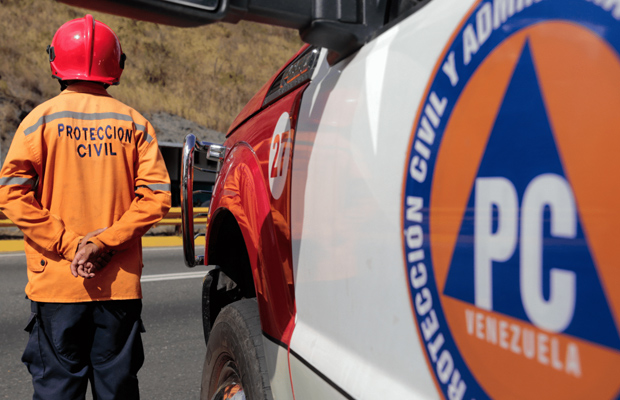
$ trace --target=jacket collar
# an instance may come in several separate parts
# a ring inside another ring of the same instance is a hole
[[[60,94],[80,93],[87,93],[106,96],[111,97],[107,92],[105,88],[100,84],[92,82],[85,81],[82,81],[71,84]]]

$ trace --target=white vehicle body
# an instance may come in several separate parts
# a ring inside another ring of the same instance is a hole
[[[295,140],[311,146],[309,160],[293,158],[292,208],[293,252],[297,314],[290,347],[290,373],[297,398],[467,398],[475,381],[490,397],[531,397],[543,393],[577,397],[618,395],[618,379],[613,377],[610,389],[585,388],[590,377],[612,371],[620,372],[618,365],[600,368],[585,361],[589,347],[580,341],[594,339],[562,334],[578,317],[580,272],[562,271],[556,262],[549,272],[543,266],[543,229],[551,229],[551,237],[576,238],[577,217],[594,231],[601,221],[588,221],[587,211],[580,209],[571,174],[578,169],[568,157],[563,160],[567,178],[541,171],[528,187],[532,194],[537,186],[540,193],[529,196],[534,212],[521,209],[519,232],[509,236],[492,227],[485,231],[483,199],[475,203],[473,257],[486,257],[490,266],[475,260],[475,301],[464,312],[465,323],[448,327],[461,344],[473,339],[485,344],[489,365],[496,363],[498,371],[481,370],[464,360],[474,377],[466,377],[451,353],[430,353],[432,345],[441,347],[440,328],[430,328],[428,338],[417,327],[428,315],[408,286],[415,286],[416,272],[403,266],[410,251],[407,247],[408,234],[402,230],[407,206],[404,180],[410,179],[417,118],[441,119],[446,103],[458,100],[448,93],[429,93],[429,85],[435,79],[456,80],[474,59],[492,57],[492,51],[481,48],[497,31],[513,29],[521,12],[542,15],[537,27],[530,28],[528,44],[540,46],[554,23],[578,24],[574,21],[562,21],[560,10],[552,23],[536,10],[544,1],[434,1],[382,33],[353,56],[331,67],[319,68],[303,97]],[[493,312],[492,289],[492,271],[514,253],[519,240],[522,278],[534,283],[518,283],[529,324],[513,323],[513,316]],[[536,387],[520,390],[519,373],[526,377],[528,368],[544,377],[549,386],[554,382],[566,385],[561,389]],[[563,6],[608,13],[616,24],[620,7],[604,1],[578,5],[567,3]],[[558,100],[543,92],[550,119],[569,117],[553,110]],[[461,28],[463,59],[457,61],[449,50]],[[592,93],[598,89],[590,82],[563,81],[566,96],[572,95],[569,85],[581,86]],[[511,207],[508,194],[487,195],[496,207]],[[539,57],[533,61],[542,87],[550,76],[537,63],[550,62]],[[512,357],[524,366],[502,373],[502,358],[507,362]],[[591,31],[566,40],[558,46],[571,46],[573,40],[586,40]],[[571,133],[554,120],[555,137]],[[558,80],[584,78],[558,70]],[[618,320],[616,315],[610,342],[617,344]],[[503,380],[501,388],[483,388],[492,379]],[[433,231],[411,241],[432,240]],[[599,98],[601,110],[612,99]],[[541,215],[548,206],[550,223]],[[432,142],[427,144],[428,153],[436,151]],[[478,191],[486,178],[478,178]],[[524,344],[531,333],[532,345]],[[618,353],[609,346],[607,355]],[[522,154],[524,164],[531,155]],[[592,115],[605,113],[594,108]],[[487,106],[481,97],[479,108]],[[607,132],[617,130],[607,124]],[[610,274],[599,272],[599,279]],[[511,224],[519,224],[519,216]]]
[[[295,140],[312,144],[312,151],[307,165],[299,165],[293,159],[292,208],[293,232],[300,232],[300,238],[294,238],[295,284],[297,314],[290,359],[293,385],[300,398],[338,398],[343,396],[319,377],[299,359],[305,360],[350,396],[357,399],[403,398],[437,398],[438,394],[418,337],[403,260],[402,220],[403,174],[406,169],[411,131],[433,69],[456,27],[473,5],[473,1],[440,1],[433,2],[381,34],[353,56],[330,68],[326,65],[319,69],[304,94]]]

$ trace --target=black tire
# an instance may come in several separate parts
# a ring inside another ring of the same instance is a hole
[[[233,393],[241,388],[247,400],[272,400],[270,384],[263,347],[262,336],[258,307],[256,299],[243,299],[228,305],[222,309],[214,323],[209,338],[203,371],[201,391],[201,400],[210,400],[224,397],[224,392]]]

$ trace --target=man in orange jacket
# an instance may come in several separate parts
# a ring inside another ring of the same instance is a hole
[[[125,61],[118,38],[108,26],[87,16],[66,23],[57,31],[48,50],[53,76],[61,82],[61,94],[35,108],[22,122],[15,135],[0,174],[0,208],[24,233],[28,275],[26,293],[32,304],[33,315],[27,327],[30,338],[22,359],[33,377],[34,399],[82,399],[90,379],[94,399],[139,399],[137,372],[143,363],[140,278],[142,270],[141,236],[155,223],[165,216],[170,206],[170,180],[151,124],[135,110],[112,98],[106,91],[108,86],[118,84]]]

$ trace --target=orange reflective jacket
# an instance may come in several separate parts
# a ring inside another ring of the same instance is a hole
[[[142,269],[141,236],[155,223],[165,216],[170,207],[170,180],[151,124],[136,111],[111,97],[100,84],[81,82],[70,86],[59,95],[35,108],[22,122],[15,135],[0,174],[0,208],[24,233],[28,272],[26,293],[31,300],[46,302],[76,302],[100,300],[141,298],[140,278]],[[92,279],[74,278],[70,271],[70,263],[83,236],[105,226],[107,230],[90,240],[107,250],[117,250],[109,264]]]

